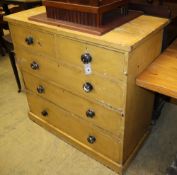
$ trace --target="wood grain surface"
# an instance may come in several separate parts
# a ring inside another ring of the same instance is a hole
[[[166,49],[166,51],[159,56],[142,74],[140,74],[136,80],[137,85],[147,89],[175,98],[177,98],[177,40],[175,40],[170,47]]]
[[[98,36],[72,30],[66,29],[61,27],[55,26],[50,25],[32,21],[31,22],[28,18],[31,16],[43,13],[45,13],[45,8],[43,7],[39,7],[29,10],[25,11],[11,15],[6,16],[5,19],[7,21],[11,24],[17,25],[20,27],[30,27],[34,28],[35,26],[35,30],[39,30],[42,32],[44,31],[61,35],[67,35],[67,37],[71,38],[71,37],[89,43],[94,43],[98,45],[104,45],[105,47],[122,50],[123,51],[131,51],[137,47],[148,38],[153,35],[153,33],[158,31],[166,26],[169,21],[168,19],[161,18],[143,15],[107,33],[101,36]]]
[[[114,111],[107,108],[91,101],[86,100],[86,99],[73,94],[73,93],[59,87],[53,84],[51,84],[36,77],[24,71],[23,70],[23,75],[25,83],[27,90],[37,94],[42,97],[46,99],[77,116],[81,118],[87,122],[87,123],[91,123],[95,125],[116,135],[119,137],[121,136],[124,129],[124,119],[119,112]],[[89,118],[86,116],[86,112],[89,108],[95,112],[95,116],[93,118]],[[43,87],[44,87],[44,93],[40,94],[36,90],[39,85]]]
[[[22,49],[20,50],[16,51],[19,61],[19,63],[21,67],[24,71],[28,72],[49,82],[54,82],[58,84],[58,86],[63,87],[63,88],[73,92],[74,93],[96,101],[111,107],[121,112],[124,107],[125,102],[124,101],[125,95],[126,83],[122,81],[113,81],[113,80],[98,76],[94,74],[89,75],[91,76],[86,76],[83,71],[83,70],[75,67],[71,65],[60,63],[52,60],[48,60],[46,56],[38,56],[34,54],[29,53],[27,54],[22,54],[25,53]],[[93,89],[91,92],[87,93],[83,90],[83,85],[87,82],[92,83]],[[34,61],[39,65],[39,69],[37,70],[33,70],[30,66],[33,61]],[[115,93],[110,93],[113,92]]]

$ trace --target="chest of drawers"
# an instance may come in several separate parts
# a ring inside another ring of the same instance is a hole
[[[35,122],[97,160],[119,173],[122,174],[126,167],[140,147],[150,130],[150,123],[153,104],[153,94],[143,89],[136,86],[135,81],[136,77],[140,73],[160,54],[164,26],[169,22],[165,19],[147,16],[142,16],[102,36],[96,36],[39,23],[30,21],[29,22],[28,17],[43,12],[45,8],[38,8],[11,15],[5,18],[9,23],[11,34],[15,49],[17,61],[24,80],[29,107],[29,117]]]

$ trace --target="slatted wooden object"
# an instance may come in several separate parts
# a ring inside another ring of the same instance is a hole
[[[121,13],[122,15],[126,15],[128,12],[127,4],[128,6],[128,0],[101,0],[103,1],[97,0],[54,0],[46,0],[44,3],[46,7],[47,15],[47,17],[60,20],[67,21],[79,24],[90,26],[98,27],[107,23],[112,20]],[[116,9],[122,7],[121,12]]]
[[[28,17],[30,20],[53,25],[67,28],[75,30],[93,34],[98,35],[102,35],[121,25],[125,24],[125,23],[130,21],[143,14],[143,12],[131,10],[128,10],[128,4],[129,0],[85,0],[45,0],[44,4],[46,8],[46,13],[44,13]]]
[[[177,98],[177,39],[171,44],[172,45],[168,48],[144,71],[136,80],[137,85],[144,88],[175,98]]]

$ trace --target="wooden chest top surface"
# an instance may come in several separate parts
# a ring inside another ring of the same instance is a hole
[[[39,7],[32,9],[28,10],[18,13],[10,15],[5,17],[5,20],[9,22],[10,23],[21,25],[25,25],[25,27],[33,27],[37,30],[43,31],[50,32],[61,35],[66,36],[69,38],[71,38],[86,42],[91,43],[98,45],[102,45],[106,47],[118,50],[122,50],[122,52],[128,51],[129,52],[136,48],[139,45],[146,39],[148,38],[168,24],[169,20],[167,19],[143,15],[107,33],[101,36],[97,36],[90,34],[85,33],[67,29],[61,27],[55,26],[50,25],[32,21],[31,22],[28,18],[35,15],[40,14],[45,12],[45,7]]]

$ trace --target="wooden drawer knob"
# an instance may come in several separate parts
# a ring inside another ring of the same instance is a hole
[[[87,141],[91,144],[95,143],[96,142],[96,138],[93,136],[89,136],[87,139]]]
[[[41,112],[42,116],[47,117],[48,116],[48,112],[45,110]]]
[[[34,61],[31,63],[31,67],[34,71],[35,70],[39,69],[39,64]]]
[[[37,92],[41,94],[45,92],[45,90],[43,86],[39,85],[37,88]]]
[[[34,38],[30,36],[26,38],[25,41],[27,44],[28,45],[32,45],[34,43],[33,39]]]
[[[92,83],[86,82],[83,86],[84,91],[87,93],[91,92],[93,90],[93,86],[90,84]]]
[[[83,53],[85,54],[81,55],[81,61],[85,64],[87,64],[91,62],[92,60],[92,58],[90,54],[88,53]]]
[[[95,112],[93,110],[89,109],[86,113],[86,116],[89,118],[93,118],[95,116]]]

